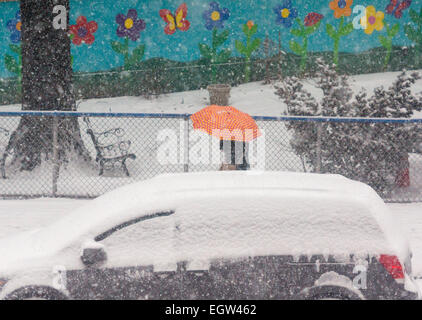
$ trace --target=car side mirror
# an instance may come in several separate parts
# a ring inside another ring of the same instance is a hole
[[[83,245],[81,253],[81,259],[84,265],[87,266],[91,266],[105,262],[107,259],[107,255],[104,246],[94,241],[89,241]]]

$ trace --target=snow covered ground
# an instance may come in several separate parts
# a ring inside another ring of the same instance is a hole
[[[117,113],[121,112],[146,113],[169,113],[173,114],[194,113],[198,111],[207,105],[209,100],[208,90],[198,90],[196,91],[181,92],[163,95],[155,99],[148,100],[142,97],[121,97],[101,99],[93,99],[81,101],[77,111],[83,112],[112,112]],[[274,85],[263,85],[262,82],[255,82],[241,85],[232,89],[230,102],[232,106],[252,115],[259,116],[280,116],[286,111],[286,107],[274,93]],[[385,73],[367,74],[350,77],[352,86],[355,93],[359,92],[361,88],[365,88],[370,95],[373,91],[373,89],[380,86],[389,87],[393,82],[399,73],[397,72],[389,72]],[[304,84],[306,89],[313,93],[321,95],[320,90],[314,87],[313,81],[305,79]],[[7,106],[0,106],[0,111],[20,111],[20,105],[9,105]],[[422,92],[422,80],[420,80],[413,86],[414,92]],[[422,113],[415,116],[422,116]]]
[[[22,200],[0,200],[0,239],[25,231],[37,229],[47,225],[65,216],[73,210],[93,200],[54,199],[53,199],[44,199]],[[410,242],[413,253],[413,269],[416,276],[422,278],[422,203],[416,203],[412,204],[390,204],[388,205],[393,212],[394,218],[404,231]]]
[[[54,199],[40,198],[42,199],[20,200],[0,200],[0,239],[9,236],[14,235],[20,232],[36,229],[40,228],[61,218],[73,210],[86,203],[89,200],[58,199]]]

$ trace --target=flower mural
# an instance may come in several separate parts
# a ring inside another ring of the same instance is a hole
[[[117,36],[121,38],[128,38],[133,41],[137,41],[140,37],[140,32],[146,29],[146,24],[144,20],[138,19],[138,15],[136,9],[129,9],[127,15],[121,14],[116,15],[116,23],[119,25],[116,32]]]
[[[79,16],[76,21],[76,25],[69,25],[69,32],[71,36],[72,43],[76,45],[80,45],[83,43],[90,45],[96,40],[94,34],[98,28],[98,24],[94,21],[88,22],[86,16]]]
[[[366,9],[366,13],[364,17],[361,18],[361,25],[364,26],[364,32],[369,35],[373,33],[375,31],[373,30],[381,31],[384,27],[384,13],[380,11],[377,12],[374,6],[368,6]]]
[[[290,0],[286,0],[283,4],[278,6],[273,9],[276,15],[276,23],[280,25],[282,25],[287,28],[290,28],[293,24],[295,18],[297,18],[298,14],[298,10],[292,6],[292,1]]]
[[[10,39],[12,43],[16,44],[20,42],[21,40],[21,27],[22,27],[20,10],[18,10],[15,15],[15,18],[8,21],[7,24],[7,29],[9,30],[10,34]]]
[[[201,76],[213,82],[233,75],[238,83],[249,78],[256,79],[255,67],[251,70],[247,65],[249,53],[243,54],[237,49],[235,39],[248,48],[248,36],[241,28],[249,32],[259,25],[258,31],[250,40],[250,46],[256,37],[268,43],[268,56],[276,54],[278,50],[287,51],[286,55],[296,63],[285,64],[285,68],[294,73],[308,70],[310,52],[314,51],[316,56],[328,57],[343,70],[365,70],[365,63],[355,62],[367,60],[361,51],[373,50],[378,53],[369,59],[383,59],[376,62],[376,68],[381,67],[383,62],[393,70],[397,69],[400,56],[399,47],[407,47],[411,67],[422,66],[422,46],[420,1],[404,0],[381,0],[362,6],[363,1],[343,0],[311,1],[277,0],[269,7],[259,5],[259,1],[251,2],[236,2],[216,0],[207,0],[196,6],[195,1],[171,0],[161,7],[128,7],[123,0],[104,0],[103,7],[109,8],[109,12],[97,10],[95,18],[89,18],[95,13],[88,11],[93,8],[83,3],[69,25],[69,32],[75,57],[79,60],[74,72],[93,72],[99,70],[109,70],[123,66],[123,57],[125,68],[142,67],[146,42],[149,58],[162,58],[178,67],[182,63],[197,65],[198,61],[207,66],[200,68]],[[22,26],[18,3],[9,5],[3,12],[3,35],[0,46],[1,55],[0,70],[4,77],[16,76],[20,69],[19,59]],[[101,57],[90,63],[88,55],[83,56],[85,46],[94,45],[89,50],[91,57]],[[318,25],[319,29],[313,34],[305,35],[304,30]],[[261,58],[266,54],[264,44],[259,49]],[[357,64],[356,68],[349,67],[350,61]],[[240,68],[231,62],[242,63]],[[371,11],[371,4],[378,10]],[[366,34],[374,36],[362,39]],[[167,50],[163,50],[163,40]],[[419,57],[419,62],[411,63]],[[248,16],[252,10],[253,18]],[[304,41],[309,37],[309,42]]]
[[[124,38],[124,42],[122,43],[118,41],[112,41],[111,44],[113,51],[124,56],[124,69],[128,70],[134,68],[143,59],[145,52],[145,45],[142,44],[138,46],[130,53],[129,46],[129,39],[133,41],[139,40],[140,36],[140,32],[146,29],[146,22],[142,19],[138,19],[138,14],[136,9],[129,9],[127,15],[122,14],[118,14],[115,20],[118,25],[116,32],[117,36],[121,38]]]
[[[209,4],[210,8],[203,13],[203,18],[205,21],[205,27],[209,30],[215,29],[220,29],[224,28],[224,22],[229,19],[230,15],[230,11],[226,8],[220,8],[220,5],[216,2],[212,2]]]
[[[334,17],[337,19],[346,16],[346,17],[351,16],[352,12],[351,5],[352,7],[353,1],[354,0],[334,0],[329,3],[329,7],[334,11]]]

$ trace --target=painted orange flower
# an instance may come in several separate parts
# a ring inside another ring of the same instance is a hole
[[[254,25],[254,22],[251,20],[250,19],[247,23],[247,25],[249,29],[250,31]]]
[[[354,0],[334,0],[330,2],[329,6],[334,12],[334,16],[337,20],[343,16],[351,16],[352,12],[351,5],[352,7],[353,1]]]

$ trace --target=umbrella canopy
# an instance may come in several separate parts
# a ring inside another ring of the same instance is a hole
[[[220,139],[220,140],[243,141],[249,142],[255,139],[261,135],[261,133],[254,119],[246,113],[242,112],[231,106],[219,106],[213,105],[205,108],[192,115],[191,118],[194,129],[204,131],[211,135]]]

